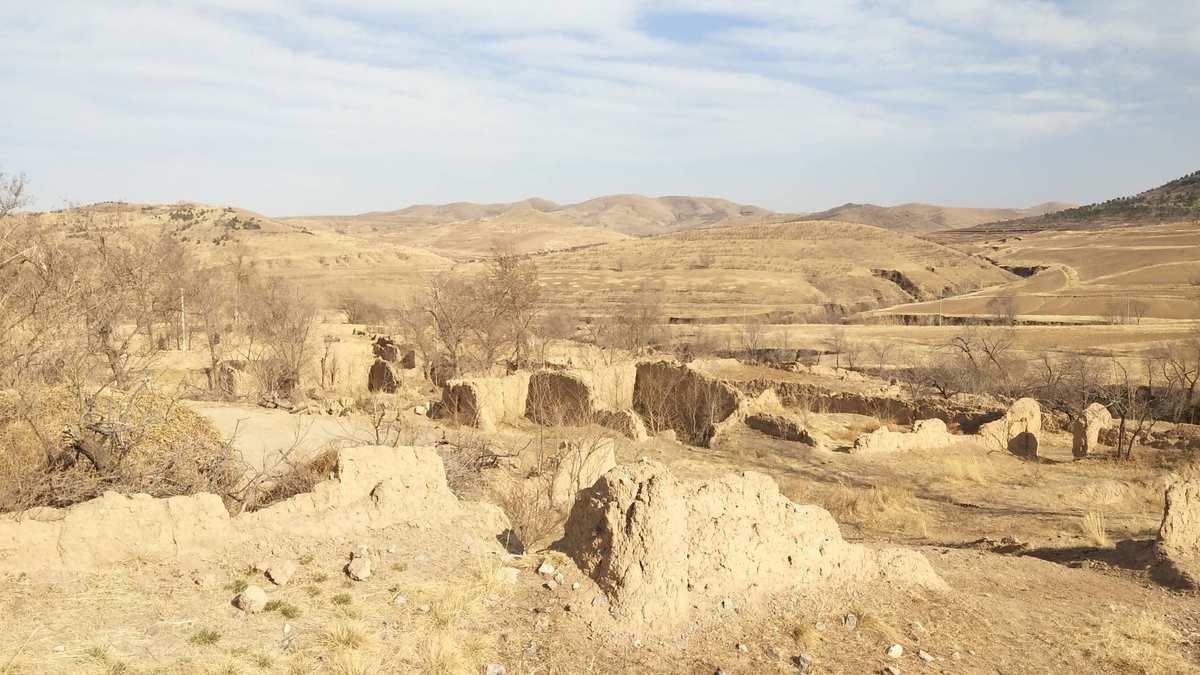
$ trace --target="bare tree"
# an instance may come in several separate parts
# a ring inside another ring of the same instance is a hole
[[[986,306],[988,310],[998,321],[1004,325],[1012,326],[1016,324],[1017,312],[1017,307],[1016,296],[1009,294],[1004,294],[993,297],[989,300]]]
[[[262,352],[257,364],[260,382],[267,390],[289,395],[301,383],[303,371],[312,356],[313,348],[312,333],[315,325],[316,309],[310,298],[297,287],[280,280],[271,280],[260,289],[253,305],[249,308],[252,330],[257,336]]]

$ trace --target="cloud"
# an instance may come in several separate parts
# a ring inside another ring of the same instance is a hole
[[[8,92],[0,133],[10,168],[27,170],[55,196],[160,200],[186,198],[233,202],[270,211],[339,211],[397,207],[406,199],[514,198],[560,185],[575,198],[619,188],[649,192],[725,182],[731,193],[787,195],[783,166],[820,180],[811,157],[861,156],[886,146],[900,171],[922,153],[1010,143],[1032,153],[1047,139],[1068,142],[1073,135],[1125,132],[1131,123],[1152,127],[1165,111],[1195,97],[1196,77],[1188,53],[1200,32],[1200,11],[1129,0],[1117,3],[959,0],[836,0],[820,3],[773,0],[612,0],[603,2],[518,0],[503,3],[360,0],[178,0],[170,3],[66,0],[29,6],[0,27],[8,59],[0,83]],[[302,188],[334,170],[344,194],[310,194]],[[197,181],[190,194],[177,194],[183,175]],[[462,192],[484,184],[487,196]],[[786,202],[776,208],[820,207]]]

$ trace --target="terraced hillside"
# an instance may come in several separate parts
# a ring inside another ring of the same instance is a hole
[[[890,314],[987,316],[995,313],[995,297],[1013,298],[1017,315],[1030,321],[1067,321],[1135,323],[1145,320],[1200,318],[1200,228],[1189,222],[1156,225],[1130,226],[1096,230],[1051,230],[960,242],[958,248],[993,260],[1009,269],[1032,276],[1001,286],[938,302],[909,303],[885,310]]]
[[[782,323],[820,319],[903,302],[953,295],[1009,281],[1016,277],[979,258],[920,239],[869,226],[836,222],[793,222],[700,229],[537,256],[549,303],[563,309],[596,314],[610,313],[631,302],[661,302],[664,312],[675,321],[740,322],[749,317]]]

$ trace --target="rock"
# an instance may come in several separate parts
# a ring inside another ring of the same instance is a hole
[[[431,609],[431,605],[427,604],[422,604],[417,607],[419,612],[424,613],[428,613]]]
[[[847,613],[843,618],[843,624],[847,629],[852,631],[856,629],[858,621],[857,615],[853,613]]]
[[[923,661],[929,663],[933,662],[935,660],[933,656],[927,652],[923,650],[919,650],[917,656]]]
[[[1036,458],[1039,445],[1042,426],[1042,418],[1040,404],[1032,398],[1024,398],[1016,400],[1002,418],[983,424],[979,429],[978,435],[985,445],[997,450],[1006,450],[1016,455],[1028,458]]]
[[[1072,449],[1073,455],[1077,458],[1087,457],[1098,445],[1100,433],[1109,429],[1113,424],[1113,418],[1107,407],[1095,401],[1087,407],[1081,416],[1074,420],[1071,427],[1073,436]]]
[[[604,474],[595,485],[580,494],[568,518],[563,539],[557,544],[610,598],[615,616],[667,629],[687,620],[692,607],[704,599],[715,603],[727,598],[804,588],[815,589],[842,583],[863,583],[877,579],[941,590],[947,587],[921,554],[901,549],[875,549],[844,542],[832,516],[821,507],[798,505],[781,495],[775,482],[766,475],[750,472],[709,481],[682,484],[661,464],[649,462],[620,466]]]
[[[488,663],[485,668],[485,675],[506,675],[506,670],[503,665],[492,663]]]
[[[255,585],[250,585],[235,598],[234,603],[241,610],[248,613],[257,613],[263,611],[268,601],[266,592],[261,588]]]
[[[542,562],[540,566],[537,569],[537,573],[545,577],[553,577],[557,569],[548,560]]]
[[[928,635],[928,631],[926,629],[920,622],[912,622],[910,629],[911,634],[915,637],[918,638],[926,637]]]
[[[900,675],[901,672],[899,668],[889,665],[882,668],[880,672],[884,675]]]
[[[580,582],[573,582],[571,586],[571,590],[574,591],[578,591],[581,586]]]
[[[372,575],[371,561],[369,557],[356,552],[351,555],[351,561],[346,565],[345,572],[352,580],[359,581],[364,581]]]
[[[556,583],[560,585],[565,582],[565,576],[560,572],[555,574],[553,578]]]
[[[408,600],[407,597],[401,594],[397,594],[392,600],[392,604],[398,606],[403,606],[408,604]]]
[[[552,592],[558,588],[558,583],[552,579],[545,582],[544,587]]]
[[[746,653],[749,651],[748,646],[743,643],[739,643],[735,646],[739,652]]]
[[[591,605],[594,607],[600,607],[607,606],[609,602],[607,597],[603,595],[597,595],[592,598]]]
[[[294,575],[298,568],[297,562],[290,560],[275,560],[269,565],[265,571],[268,578],[275,584],[281,586],[286,585]]]
[[[904,650],[902,646],[898,644],[892,644],[886,651],[888,657],[893,658],[899,658],[903,656]]]
[[[792,658],[793,665],[797,668],[800,673],[807,673],[813,662],[813,656],[806,654],[801,654]]]

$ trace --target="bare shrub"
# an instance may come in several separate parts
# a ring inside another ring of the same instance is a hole
[[[1081,522],[1081,530],[1090,543],[1098,547],[1107,548],[1112,546],[1112,542],[1107,533],[1104,515],[1102,512],[1090,511],[1084,517]]]
[[[353,291],[346,291],[338,296],[336,307],[346,315],[347,323],[354,324],[383,324],[387,322],[390,314],[386,308],[381,304],[373,301],[361,294]]]
[[[311,492],[316,485],[336,474],[338,459],[338,450],[328,449],[304,461],[287,463],[287,470],[268,479],[265,489],[253,496],[248,505],[248,510],[257,510],[285,500],[300,494]]]

